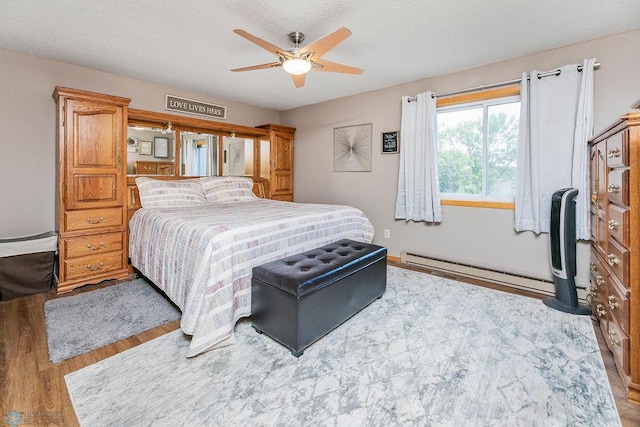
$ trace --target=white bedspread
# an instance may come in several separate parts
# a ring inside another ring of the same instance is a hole
[[[135,213],[130,222],[130,254],[132,265],[166,293],[169,298],[182,310],[181,329],[192,338],[187,356],[191,357],[212,348],[233,343],[233,328],[239,318],[249,316],[251,307],[251,274],[254,266],[321,246],[343,238],[370,243],[373,236],[373,225],[360,210],[345,206],[293,203],[259,199],[254,201],[222,204],[214,203],[185,208],[142,208]]]

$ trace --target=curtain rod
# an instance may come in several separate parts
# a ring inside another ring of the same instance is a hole
[[[519,78],[494,83],[461,89],[445,92],[438,94],[433,94],[432,97],[446,97],[469,92],[494,88],[519,83],[523,80]],[[539,73],[535,76],[539,79],[553,75],[557,76],[561,74],[561,69]],[[594,65],[594,70],[600,68],[600,62],[596,62]],[[407,102],[416,101],[417,97],[410,97]],[[584,67],[578,64],[577,69],[580,73]],[[526,79],[529,80],[530,76]]]

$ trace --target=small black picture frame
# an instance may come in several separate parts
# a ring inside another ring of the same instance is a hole
[[[382,154],[394,154],[399,152],[399,131],[395,131],[391,132],[382,132]]]

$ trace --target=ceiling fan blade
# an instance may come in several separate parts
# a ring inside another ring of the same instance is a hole
[[[314,66],[310,69],[313,71],[318,71],[333,72],[349,74],[362,74],[364,70],[359,68],[323,60],[313,60],[313,64]]]
[[[276,55],[281,55],[285,57],[291,57],[291,54],[285,50],[278,47],[264,40],[250,34],[243,30],[239,29],[235,29],[234,32],[235,33],[250,41],[259,46],[272,53]]]
[[[270,68],[279,67],[282,65],[280,62],[271,62],[273,63],[269,63],[251,66],[233,69],[230,71],[236,72],[247,71]]]
[[[319,58],[328,51],[340,43],[351,35],[351,31],[344,27],[343,27],[335,31],[334,32],[315,41],[300,50],[301,55],[304,55],[305,53],[314,52],[313,58]]]
[[[291,75],[291,77],[293,81],[296,88],[300,88],[304,86],[305,82],[305,78],[306,74],[301,74],[303,75]]]

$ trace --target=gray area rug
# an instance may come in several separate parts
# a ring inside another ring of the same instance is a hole
[[[91,291],[72,296],[48,300],[44,307],[49,356],[52,362],[56,363],[131,336],[179,318],[182,313],[144,279],[136,280]]]
[[[540,301],[389,266],[387,294],[307,349],[298,360],[287,349],[251,328],[249,320],[241,320],[236,327],[236,344],[204,353],[192,359],[185,358],[189,338],[178,330],[65,376],[66,383],[81,426],[142,425],[308,426],[313,425],[352,426],[360,425],[487,426],[619,426],[620,422],[590,318],[553,311]]]

